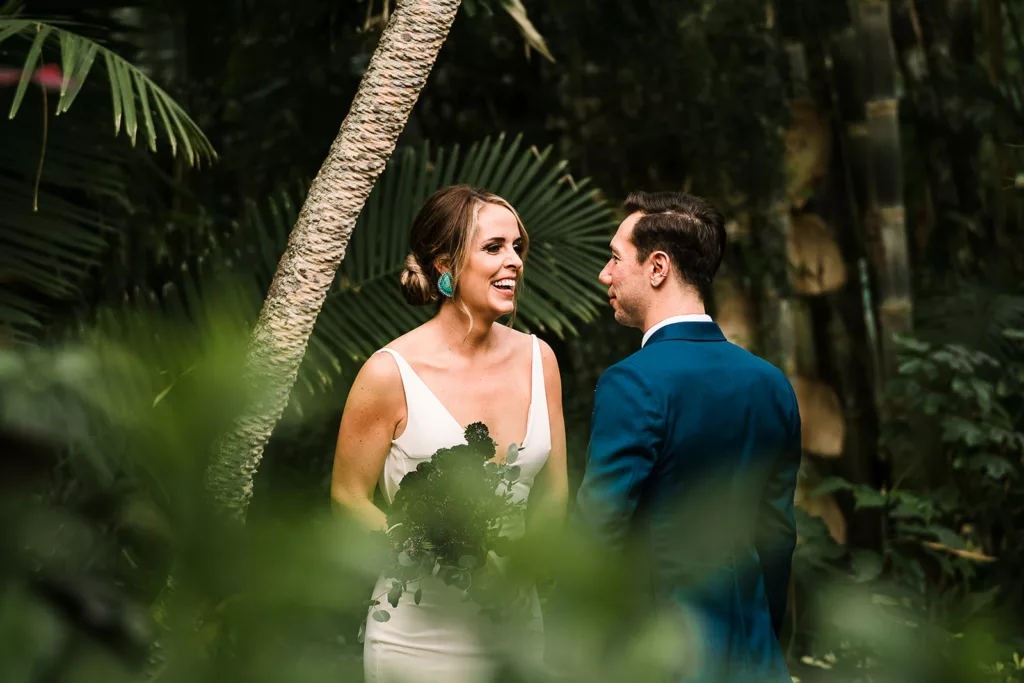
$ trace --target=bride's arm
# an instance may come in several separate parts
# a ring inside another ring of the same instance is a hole
[[[545,343],[541,341],[541,350],[551,434],[552,450],[545,465],[539,474],[530,496],[529,526],[546,534],[557,534],[561,529],[565,518],[568,499],[568,480],[566,458],[566,441],[562,402],[562,390],[557,360],[551,348]]]
[[[396,364],[384,354],[372,355],[360,370],[348,395],[340,425],[333,467],[331,492],[332,500],[373,531],[386,529],[386,514],[373,504],[373,492],[389,451],[396,427],[405,417],[404,391]]]

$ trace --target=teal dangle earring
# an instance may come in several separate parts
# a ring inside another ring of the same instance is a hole
[[[450,271],[445,271],[440,274],[437,283],[438,289],[446,297],[450,298],[454,295],[453,280]]]

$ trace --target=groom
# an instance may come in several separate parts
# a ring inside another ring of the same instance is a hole
[[[575,525],[609,557],[634,557],[645,567],[639,579],[654,608],[688,630],[681,647],[689,652],[673,679],[683,681],[790,681],[778,640],[784,618],[796,534],[793,503],[801,452],[799,412],[793,388],[779,369],[727,341],[704,308],[727,241],[721,214],[703,199],[677,192],[636,193],[625,201],[628,213],[611,242],[612,257],[601,273],[618,323],[644,331],[640,350],[605,371],[597,386],[586,472],[577,496]]]

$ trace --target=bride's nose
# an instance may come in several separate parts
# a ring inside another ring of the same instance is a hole
[[[523,262],[520,256],[516,251],[512,251],[506,259],[505,266],[519,270],[523,267]]]

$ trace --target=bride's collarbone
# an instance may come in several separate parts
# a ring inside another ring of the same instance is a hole
[[[532,395],[532,387],[529,375],[524,378],[520,373],[509,372],[481,374],[465,372],[449,372],[425,379],[437,399],[452,417],[463,427],[479,421],[486,425],[491,436],[502,449],[525,438],[525,429],[528,421]]]

